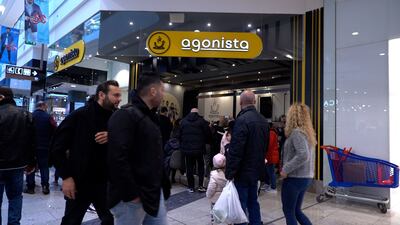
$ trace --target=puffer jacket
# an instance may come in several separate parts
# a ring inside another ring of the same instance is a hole
[[[265,159],[266,158],[268,162],[268,164],[278,164],[279,162],[279,148],[278,135],[275,129],[271,128],[270,130],[269,137],[269,141],[268,148]]]
[[[227,181],[225,177],[224,171],[222,169],[219,169],[211,171],[210,180],[209,184],[207,189],[206,196],[211,202],[212,203],[216,203],[216,202],[220,196],[224,187],[225,187]]]
[[[211,130],[209,126],[207,121],[197,113],[194,112],[187,115],[181,122],[180,127],[179,138],[181,151],[186,155],[198,155],[206,153],[206,144],[210,144],[212,139],[211,134]]]

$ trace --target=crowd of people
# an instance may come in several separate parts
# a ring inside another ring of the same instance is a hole
[[[238,192],[242,209],[248,214],[249,224],[256,225],[262,224],[258,194],[261,189],[277,194],[277,174],[282,180],[281,198],[283,211],[288,225],[311,223],[301,209],[304,194],[312,182],[314,167],[314,149],[316,141],[308,107],[303,104],[293,104],[289,109],[288,113],[280,118],[280,127],[270,123],[255,109],[255,94],[251,91],[243,91],[240,97],[241,110],[235,119],[222,116],[218,122],[209,122],[199,115],[199,110],[195,107],[184,118],[171,121],[167,115],[168,109],[160,107],[164,94],[164,86],[158,74],[144,74],[139,78],[138,85],[132,96],[130,103],[119,108],[121,97],[121,91],[117,82],[112,80],[104,82],[98,86],[94,97],[83,107],[71,112],[57,128],[48,113],[45,102],[39,102],[33,115],[26,111],[15,106],[11,89],[0,87],[0,193],[6,192],[9,202],[8,224],[18,224],[21,218],[23,177],[25,171],[27,184],[26,193],[34,193],[34,172],[36,167],[40,170],[42,190],[44,194],[49,194],[49,162],[57,168],[57,176],[62,178],[62,191],[66,199],[65,212],[61,224],[66,225],[81,224],[87,210],[92,203],[102,224],[131,225],[167,224],[167,211],[164,202],[170,197],[171,183],[176,182],[176,170],[187,177],[188,192],[205,192],[211,203],[211,209],[218,199],[227,181],[233,181]],[[198,177],[197,187],[194,174]],[[204,182],[207,176],[209,183]]]

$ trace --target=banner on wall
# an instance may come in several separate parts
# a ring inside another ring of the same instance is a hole
[[[33,45],[40,44],[49,44],[49,26],[48,22],[49,10],[49,0],[25,0],[25,43]]]
[[[19,31],[20,30],[2,26],[1,29],[1,35],[0,39],[1,39],[0,59],[0,63],[11,64],[15,65],[17,60],[18,41],[19,39]]]
[[[179,103],[179,102],[175,96],[169,93],[165,93],[161,105],[161,107],[166,107],[168,110],[167,115],[171,121],[171,122],[175,122],[180,116],[181,112],[181,107]]]

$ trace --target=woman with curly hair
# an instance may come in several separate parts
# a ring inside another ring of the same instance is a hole
[[[281,196],[284,215],[285,215],[287,225],[297,225],[297,221],[302,225],[310,225],[312,224],[305,214],[301,210],[303,200],[305,192],[311,184],[314,176],[314,167],[315,147],[317,142],[315,132],[311,121],[309,108],[305,104],[295,103],[289,108],[287,116],[285,132],[287,139],[284,146],[283,156],[283,164],[280,174],[283,179]]]

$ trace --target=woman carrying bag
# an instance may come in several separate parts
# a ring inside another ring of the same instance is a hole
[[[312,224],[306,215],[301,211],[304,195],[311,183],[314,176],[315,147],[317,142],[315,132],[312,125],[309,108],[304,104],[294,103],[289,109],[287,116],[285,132],[287,139],[284,146],[283,157],[283,165],[280,174],[283,179],[282,188],[282,194],[281,192],[283,210],[286,220],[286,225],[297,225],[297,221],[302,225],[310,225]]]

